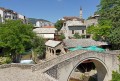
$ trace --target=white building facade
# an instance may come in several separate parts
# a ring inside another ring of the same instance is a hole
[[[3,22],[7,19],[18,20],[19,19],[26,23],[26,17],[20,14],[17,14],[19,13],[12,11],[14,10],[7,9],[0,7],[0,22]]]
[[[76,32],[77,33],[80,35],[86,35],[86,26],[84,22],[84,19],[82,17],[82,8],[80,8],[80,12],[79,17],[73,17],[75,16],[69,17],[63,17],[62,20],[64,21],[63,26],[61,29],[60,33],[63,33],[64,34],[66,39],[72,38]]]
[[[57,29],[55,28],[48,28],[40,27],[42,28],[37,28],[32,30],[38,35],[36,36],[41,36],[46,39],[54,39],[55,38],[55,34]]]
[[[61,32],[65,35],[66,39],[68,39],[72,37],[73,37],[74,34],[77,33],[80,35],[85,35],[86,33],[86,25],[84,25],[84,21],[80,19],[80,20],[76,18],[71,19],[73,20],[69,20],[65,21],[61,30]]]
[[[35,27],[39,27],[50,26],[54,26],[54,24],[48,21],[37,21],[35,25]]]

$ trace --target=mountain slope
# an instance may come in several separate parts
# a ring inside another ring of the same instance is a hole
[[[42,19],[30,18],[28,18],[28,22],[34,24],[36,24],[37,21],[47,22],[51,22],[50,21]]]

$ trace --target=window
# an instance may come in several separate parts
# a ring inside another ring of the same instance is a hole
[[[74,30],[72,30],[72,34],[74,34]]]
[[[60,55],[61,51],[62,50],[58,49],[56,51],[56,55]]]
[[[51,53],[51,49],[49,48],[50,53]]]
[[[54,50],[52,48],[52,52],[54,55]]]
[[[84,34],[84,30],[82,30],[82,34]]]

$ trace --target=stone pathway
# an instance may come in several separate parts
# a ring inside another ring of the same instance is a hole
[[[37,72],[32,72],[32,70],[30,69],[23,69],[16,67],[12,67],[8,68],[0,69],[0,81],[55,81],[55,80],[51,78],[50,80],[50,77],[46,77],[46,75],[41,74],[43,73]]]

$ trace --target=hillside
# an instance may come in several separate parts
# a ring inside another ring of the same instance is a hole
[[[49,22],[50,22],[50,21],[42,19],[30,18],[28,18],[28,22],[34,24],[36,24],[36,21]]]

